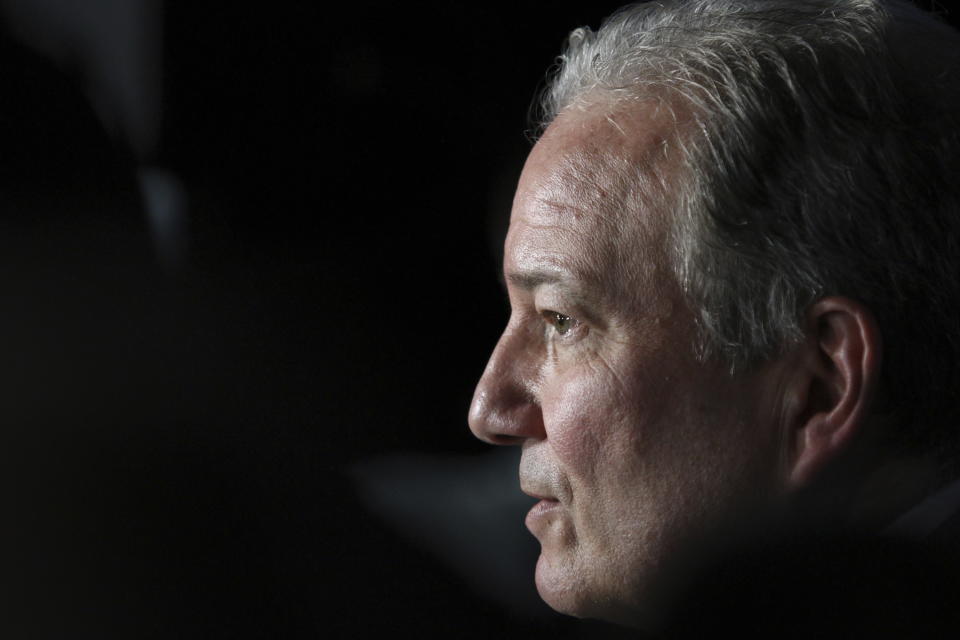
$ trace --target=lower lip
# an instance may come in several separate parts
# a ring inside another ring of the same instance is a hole
[[[547,499],[542,499],[531,508],[526,517],[525,522],[527,528],[532,530],[540,520],[550,515],[551,513],[560,508],[560,504],[557,500]]]

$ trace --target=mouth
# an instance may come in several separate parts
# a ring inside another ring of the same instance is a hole
[[[560,507],[560,501],[550,493],[541,487],[527,487],[521,486],[521,491],[537,501],[529,511],[526,517],[525,523],[528,529],[535,533],[543,524],[537,524],[544,519],[553,511]]]
[[[528,493],[531,497],[538,498],[538,502],[534,504],[527,514],[525,521],[525,525],[535,536],[539,538],[538,534],[546,528],[548,522],[554,514],[561,506],[559,500]]]

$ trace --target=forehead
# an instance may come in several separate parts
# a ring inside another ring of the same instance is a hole
[[[522,173],[514,203],[504,265],[508,278],[514,273],[545,271],[568,275],[600,289],[608,289],[616,283],[637,287],[639,278],[649,284],[652,278],[662,277],[669,254],[667,247],[669,223],[664,211],[675,166],[672,142],[676,126],[673,114],[656,104],[632,104],[630,110],[593,109],[564,112],[553,122],[532,151]]]
[[[514,214],[553,213],[565,214],[566,210],[578,215],[585,206],[593,210],[601,208],[608,214],[615,213],[617,208],[607,211],[611,202],[629,196],[653,195],[671,156],[670,149],[676,127],[675,113],[659,101],[637,101],[619,108],[598,107],[565,111],[558,116],[535,146],[527,160],[517,194],[517,201],[526,198],[539,199],[549,206],[551,195],[562,200],[560,210],[548,206],[527,210],[514,208]],[[575,203],[582,206],[570,208]]]

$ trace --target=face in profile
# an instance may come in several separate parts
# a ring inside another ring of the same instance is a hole
[[[635,185],[670,184],[673,169],[664,151],[670,122],[653,107],[629,118],[592,111],[561,114],[531,152],[519,182],[505,245],[504,271],[512,313],[475,393],[469,418],[474,434],[490,443],[521,446],[520,483],[524,492],[538,499],[525,523],[541,545],[535,580],[542,598],[559,612],[631,623],[653,619],[660,603],[711,542],[756,507],[775,484],[778,449],[761,371],[733,376],[720,364],[704,363],[695,358],[695,319],[669,266],[670,227],[661,202]]]

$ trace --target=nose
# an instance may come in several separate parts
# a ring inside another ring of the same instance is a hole
[[[526,342],[522,331],[517,331],[508,326],[495,348],[474,393],[468,419],[471,430],[476,437],[491,444],[500,445],[520,444],[528,438],[542,439],[546,437],[542,413],[536,388],[540,365],[535,353]]]

